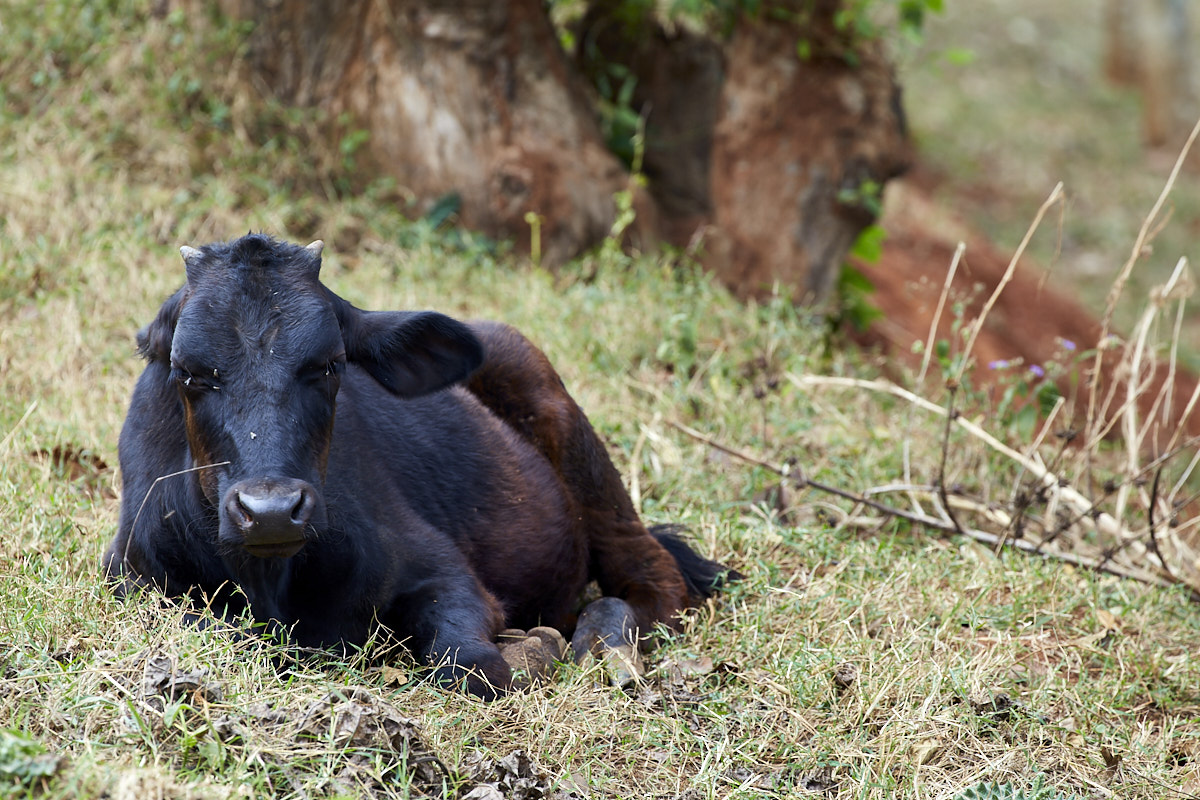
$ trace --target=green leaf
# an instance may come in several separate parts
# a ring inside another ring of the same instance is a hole
[[[438,229],[448,220],[459,212],[461,208],[461,196],[456,192],[451,192],[439,198],[425,215],[425,219],[434,230]]]
[[[968,48],[950,48],[943,51],[941,55],[944,60],[953,65],[958,66],[964,66],[973,63],[976,58],[976,53],[972,50]]]
[[[1061,393],[1056,384],[1050,381],[1045,381],[1038,388],[1036,392],[1036,398],[1040,413],[1044,416],[1048,416],[1061,395]]]
[[[25,785],[31,785],[40,779],[50,777],[57,770],[59,758],[48,753],[44,747],[21,731],[10,729],[0,729],[0,781],[7,779]]]
[[[875,288],[869,279],[852,265],[844,264],[838,276],[837,292],[839,299],[840,315],[843,320],[849,322],[859,331],[865,331],[873,321],[882,317],[883,313],[869,300]]]
[[[882,256],[883,244],[886,238],[886,232],[881,226],[873,224],[867,227],[859,234],[851,248],[850,255],[868,263],[877,263]]]

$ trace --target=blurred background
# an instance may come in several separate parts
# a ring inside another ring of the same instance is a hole
[[[1193,6],[1185,2],[1040,2],[982,0],[969,3],[947,3],[943,13],[928,16],[924,40],[899,56],[901,79],[921,158],[912,180],[928,188],[939,207],[957,215],[1008,253],[1016,247],[1039,206],[1059,180],[1068,200],[1042,227],[1028,249],[1034,263],[1053,271],[1053,282],[1070,289],[1098,314],[1115,276],[1132,250],[1140,225],[1153,206],[1193,125],[1200,119],[1195,61],[1199,37]],[[1200,185],[1197,180],[1197,157],[1193,154],[1169,199],[1150,251],[1137,265],[1117,317],[1127,330],[1151,286],[1164,282],[1180,256],[1195,262],[1200,220]],[[1193,315],[1189,315],[1188,349],[1200,346]]]

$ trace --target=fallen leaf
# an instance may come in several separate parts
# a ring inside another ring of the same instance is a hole
[[[207,671],[203,669],[188,671],[178,670],[170,657],[162,654],[156,654],[148,658],[144,666],[141,687],[143,698],[159,710],[162,710],[163,700],[178,701],[186,698],[195,701],[217,702],[220,697],[219,687],[206,679]]]
[[[462,800],[505,800],[504,796],[494,785],[478,785],[466,794],[462,796]]]
[[[667,675],[674,681],[682,682],[687,678],[705,675],[713,671],[714,665],[712,659],[706,655],[696,658],[687,658],[665,661],[660,668],[666,671]]]
[[[1115,614],[1105,609],[1101,608],[1096,610],[1096,616],[1101,625],[1105,630],[1119,633],[1122,632],[1121,626],[1118,618]]]
[[[913,752],[915,760],[918,765],[926,765],[932,762],[944,751],[944,745],[940,740],[934,737],[926,737],[918,742],[913,748]]]
[[[569,793],[565,790],[552,788],[555,782],[545,770],[541,769],[524,750],[516,750],[498,760],[489,759],[477,754],[468,755],[463,762],[464,771],[473,777],[477,784],[463,797],[475,800],[494,800],[498,797],[504,800],[547,800],[568,797]]]
[[[379,669],[385,686],[403,686],[409,682],[409,678],[408,674],[405,670],[385,665]]]

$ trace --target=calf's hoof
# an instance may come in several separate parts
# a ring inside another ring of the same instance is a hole
[[[632,685],[640,680],[645,671],[638,647],[638,632],[635,612],[629,604],[617,597],[603,597],[586,606],[579,618],[570,646],[576,663],[582,662],[589,654],[595,657],[602,663],[604,671],[613,685],[622,688]]]
[[[514,687],[522,688],[540,681],[551,674],[563,657],[566,647],[565,639],[556,629],[540,625],[526,632],[513,629],[502,631],[498,638],[498,645],[502,656],[513,672]]]
[[[465,691],[486,701],[491,701],[509,692],[514,688],[511,670],[499,653],[495,651],[494,656],[485,656],[472,663],[465,660],[452,660],[433,669],[432,681],[442,687]]]

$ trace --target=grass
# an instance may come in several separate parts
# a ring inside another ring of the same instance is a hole
[[[666,257],[590,256],[552,276],[510,260],[494,244],[408,222],[387,184],[344,185],[339,163],[312,162],[305,141],[325,123],[245,98],[228,80],[221,53],[236,54],[236,31],[196,41],[180,19],[154,20],[140,3],[10,5],[0,46],[6,73],[0,132],[0,755],[0,795],[41,798],[407,796],[426,788],[415,765],[423,746],[443,763],[449,796],[483,778],[502,782],[510,796],[536,796],[517,784],[564,792],[567,781],[596,797],[743,798],[808,796],[949,798],[984,779],[1028,788],[1040,781],[1071,797],[1162,798],[1200,792],[1200,665],[1193,654],[1200,618],[1185,589],[1146,586],[883,519],[871,528],[839,523],[852,506],[794,488],[781,504],[764,500],[779,476],[689,438],[670,423],[679,422],[775,465],[795,461],[812,478],[853,489],[884,484],[903,474],[902,443],[920,480],[931,480],[940,467],[942,427],[888,396],[799,389],[786,375],[871,376],[851,352],[824,353],[822,323],[782,301],[741,306],[707,278]],[[183,277],[176,246],[239,235],[250,227],[300,241],[327,240],[325,280],[344,297],[369,308],[435,307],[460,316],[505,318],[542,344],[607,441],[650,521],[684,522],[705,552],[728,561],[748,576],[651,653],[648,682],[628,693],[607,687],[595,668],[568,667],[543,687],[487,705],[424,685],[406,656],[291,662],[272,644],[190,627],[150,598],[119,604],[99,579],[98,560],[117,518],[116,439],[138,364],[132,336]],[[947,467],[954,480],[1001,497],[1018,481],[1011,466],[955,437]],[[388,739],[365,723],[351,736],[338,720],[416,720],[417,739]],[[521,777],[502,765],[519,749],[537,764]],[[167,657],[175,689],[154,682],[158,656]]]

